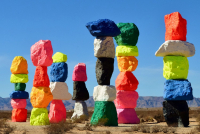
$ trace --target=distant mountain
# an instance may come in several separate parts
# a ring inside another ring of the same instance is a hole
[[[143,96],[145,97],[141,96],[140,96],[137,102],[137,108],[147,108],[158,107],[162,107],[163,97],[159,97]],[[13,108],[11,107],[10,100],[12,99],[8,98],[1,98],[0,96],[0,110],[12,110]],[[199,107],[200,105],[200,98],[194,98],[193,100],[189,101],[187,101],[190,108],[191,107]],[[70,100],[68,101],[64,100],[63,102],[67,110],[74,109],[75,100],[74,102],[74,100]],[[90,107],[94,107],[94,101],[92,95],[86,102],[87,106]],[[32,106],[30,102],[30,99],[27,99],[27,107],[25,107],[29,110],[33,109],[32,108]],[[49,109],[49,105],[47,108]]]

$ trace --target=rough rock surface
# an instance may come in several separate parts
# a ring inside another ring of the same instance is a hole
[[[183,56],[188,57],[192,57],[195,53],[195,49],[194,45],[188,42],[183,41],[179,40],[167,40],[169,41],[165,41],[159,48],[155,54],[156,56],[160,56],[163,57],[168,55]]]
[[[193,97],[191,83],[187,80],[166,80],[164,88],[165,90],[164,89],[164,94],[163,98],[166,100],[193,100]]]
[[[103,125],[108,126],[118,126],[118,122],[117,113],[114,103],[110,101],[96,101],[95,104],[94,112],[92,116],[90,124],[91,123],[93,125],[97,125],[99,123],[103,123]]]
[[[89,30],[92,35],[97,37],[100,36],[111,36],[113,37],[119,35],[121,33],[119,29],[115,23],[114,21],[107,19],[98,19],[100,20],[90,22],[86,24],[87,29]]]
[[[11,105],[13,108],[14,109],[18,109],[23,108],[21,109],[26,108],[27,103],[26,100],[27,99],[11,99]]]
[[[14,83],[15,87],[15,91],[25,91],[26,87],[26,84],[24,83]]]
[[[10,69],[12,73],[13,74],[28,74],[28,66],[27,62],[25,58],[21,56],[17,56],[13,59],[12,64]]]
[[[163,112],[165,119],[165,120],[168,125],[168,126],[179,127],[187,127],[189,124],[189,109],[186,101],[182,100],[180,101],[164,101],[163,104]]]
[[[122,56],[138,56],[139,55],[137,46],[117,46],[116,49],[116,55],[117,57]]]
[[[183,18],[182,18],[181,14],[179,12],[175,12],[164,16],[165,22],[166,31],[165,36],[165,41],[170,40],[179,40],[186,41],[187,27],[186,29],[187,21]]]
[[[123,56],[121,57],[117,57],[118,65],[118,69],[119,67],[120,72],[128,71],[132,72],[133,70],[134,72],[137,67],[138,65],[138,60],[133,56],[124,56],[126,57]]]
[[[117,96],[114,102],[117,109],[130,108],[136,108],[137,104],[137,100],[139,97],[138,93],[135,91],[127,91],[119,90],[118,92],[117,90],[117,95],[115,96]]]
[[[137,116],[136,111],[135,113],[135,109],[131,108],[126,108],[124,109],[117,109],[118,119],[118,123],[121,124],[139,124],[140,122],[140,120]]]
[[[90,99],[89,98],[89,93],[86,87],[85,82],[79,81],[74,81],[73,84],[73,95],[72,100],[82,100],[82,101]]]
[[[108,36],[106,37],[97,37],[94,41],[94,56],[98,58],[103,57],[111,58],[115,58],[115,46],[113,40],[113,38]]]
[[[49,116],[48,114],[50,123],[60,123],[58,122],[66,121],[66,113],[67,115],[66,110],[64,103],[63,104],[62,100],[53,100],[50,105]]]
[[[67,63],[61,62],[57,63],[53,63],[51,66],[50,75],[50,81],[53,82],[65,82],[68,76],[68,67]]]
[[[74,112],[71,118],[73,120],[80,119],[84,120],[88,120],[89,118],[89,116],[87,106],[85,102],[83,101],[76,101],[74,109]]]
[[[53,97],[53,99],[60,100],[69,100],[73,97],[72,96],[68,91],[68,87],[66,83],[64,82],[51,82],[50,85],[50,89],[52,93]]]
[[[119,36],[114,37],[116,41],[117,44],[119,45],[134,46],[137,44],[138,39],[139,35],[139,31],[137,27],[134,23],[118,23],[117,25],[121,32],[121,34],[117,35]]]
[[[29,81],[28,76],[27,74],[11,74],[10,81],[12,83],[27,83]]]
[[[117,90],[124,90],[131,91],[129,90],[134,91],[137,89],[139,83],[135,76],[134,77],[133,73],[127,71],[125,72],[120,72],[120,73],[117,77],[116,81],[115,82],[115,86]]]
[[[95,87],[94,86],[93,97],[94,101],[114,101],[116,98],[116,90],[115,86],[107,85],[109,86],[105,85],[99,85]]]
[[[114,70],[114,59],[112,58],[98,58],[96,62],[96,71],[95,69],[96,77],[97,81],[99,85],[110,85],[110,80],[112,76],[112,74]]]
[[[51,101],[53,100],[53,96],[51,92],[49,87],[33,87],[31,93],[30,101],[33,107],[36,108],[46,108]]]
[[[86,66],[86,64],[82,63],[78,63],[74,68],[72,76],[72,80],[75,81],[85,81],[83,82],[87,81]]]
[[[33,108],[31,112],[30,121],[30,125],[35,125],[33,126],[42,125],[50,125],[48,115],[48,110],[45,108]]]
[[[13,109],[12,112],[12,116],[11,119],[12,117],[12,122],[26,122],[27,116],[27,109],[21,108],[23,109]]]
[[[164,64],[163,73],[164,78],[169,79],[187,79],[189,67],[189,63],[187,57],[179,56],[165,56],[163,59]]]
[[[33,82],[33,86],[36,87],[49,87],[50,83],[49,78],[47,72],[47,67],[45,66],[37,66],[36,69]]]
[[[12,91],[10,94],[10,98],[13,99],[28,99],[29,97],[29,93],[25,91]]]
[[[52,60],[53,58],[53,63],[62,62],[66,62],[67,60],[67,55],[60,52],[57,52],[53,55]]]

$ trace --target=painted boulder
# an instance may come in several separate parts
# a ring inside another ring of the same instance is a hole
[[[118,123],[121,124],[139,124],[140,123],[140,119],[138,118],[134,108],[127,108],[123,109],[117,109],[118,119]]]
[[[75,81],[83,81],[83,82],[87,81],[86,66],[86,64],[82,63],[78,63],[74,68],[72,76],[72,80]]]
[[[50,81],[53,82],[65,82],[68,76],[68,67],[67,63],[63,62],[57,62],[59,63],[54,63],[51,65],[50,76]]]
[[[138,56],[139,55],[137,46],[117,46],[116,49],[116,55],[117,57],[122,56]]]
[[[28,99],[29,97],[29,93],[25,91],[12,91],[10,94],[10,98],[13,99]]]
[[[66,62],[67,60],[67,55],[60,52],[57,52],[53,55],[52,60],[53,58],[53,63],[62,62]]]
[[[29,81],[28,76],[27,74],[11,74],[10,81],[12,83],[27,83]]]
[[[135,71],[136,67],[137,69],[138,64],[138,60],[133,56],[120,56],[122,57],[117,57],[118,65],[118,69],[119,67],[120,72],[131,71],[129,72]]]
[[[27,99],[11,99],[11,105],[13,108],[14,109],[22,109],[26,108],[27,103],[26,100]]]
[[[48,110],[45,108],[33,108],[31,112],[30,121],[30,125],[38,126],[45,125],[50,125],[50,124],[48,116]]]
[[[50,83],[49,78],[47,72],[47,67],[45,66],[37,66],[36,69],[33,82],[33,86],[36,87],[49,87]]]
[[[73,84],[73,95],[72,100],[81,100],[82,101],[90,99],[89,98],[89,93],[86,87],[85,82],[79,81],[74,81]]]
[[[73,120],[80,119],[84,120],[88,120],[89,118],[89,116],[87,106],[85,102],[83,101],[76,101],[75,103],[74,112],[71,118]]]
[[[24,83],[14,83],[15,87],[15,91],[25,91],[26,87],[26,84]]]
[[[107,85],[99,85],[95,87],[94,86],[93,97],[94,101],[114,101],[116,98],[116,90],[115,86]]]
[[[17,56],[13,59],[12,64],[10,69],[12,73],[13,74],[28,74],[28,66],[27,62],[25,58],[21,56]]]
[[[27,116],[27,109],[21,108],[17,109],[13,109],[12,112],[12,116],[11,119],[12,117],[12,122],[26,122]]]

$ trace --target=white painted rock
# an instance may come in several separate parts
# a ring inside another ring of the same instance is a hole
[[[73,97],[72,96],[68,91],[68,87],[66,83],[64,82],[51,82],[50,84],[50,88],[53,95],[53,99],[62,100],[69,100]]]
[[[183,56],[188,57],[192,57],[195,53],[195,49],[194,45],[185,41],[177,40],[167,40],[169,41],[165,41],[160,47],[155,54],[157,56],[163,57],[169,55]]]
[[[116,98],[116,90],[115,86],[107,85],[99,85],[95,87],[94,88],[93,97],[94,101],[114,101]]]
[[[84,119],[87,120],[89,117],[87,106],[85,102],[83,101],[76,101],[74,109],[74,112],[71,118],[73,120],[82,118],[80,119]]]
[[[98,58],[101,57],[115,58],[115,47],[113,42],[113,38],[108,36],[109,37],[96,37],[96,39],[94,41],[94,56]]]

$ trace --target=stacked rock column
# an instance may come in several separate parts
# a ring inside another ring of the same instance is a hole
[[[29,97],[29,93],[25,91],[26,87],[26,83],[28,82],[28,65],[26,59],[21,56],[17,56],[13,59],[12,64],[10,69],[12,74],[10,80],[10,82],[15,84],[15,92],[14,90],[11,94],[10,92],[11,104],[12,108],[13,106],[12,115],[12,122],[26,122],[27,117],[27,113],[26,104],[27,104],[26,99],[30,98]]]
[[[97,81],[99,85],[95,87],[94,86],[93,98],[95,102],[95,105],[94,112],[91,119],[91,125],[95,125],[99,124],[109,126],[118,126],[116,108],[113,102],[116,98],[116,90],[114,86],[110,85],[110,81],[114,68],[115,48],[112,37],[116,36],[120,34],[120,30],[119,29],[113,21],[106,19],[101,19],[97,21],[89,22],[86,26],[92,35],[96,37],[94,41],[94,56],[97,57],[96,66],[96,75]]]
[[[115,84],[117,91],[116,99],[114,102],[117,109],[118,119],[118,123],[121,124],[136,124],[140,123],[140,121],[135,111],[135,107],[137,106],[137,100],[139,97],[138,93],[134,90],[136,90],[139,83],[135,76],[133,75],[132,71],[133,71],[137,68],[138,62],[138,60],[134,57],[139,55],[138,54],[138,49],[136,45],[137,41],[138,41],[139,31],[137,27],[134,23],[118,23],[117,25],[121,32],[121,34],[115,37],[116,42],[118,45],[116,49],[116,54],[118,63],[118,67],[120,71],[120,73],[117,78],[115,82]]]
[[[78,119],[84,120],[88,120],[89,116],[87,106],[85,102],[85,100],[88,100],[89,98],[89,94],[85,84],[86,80],[87,82],[86,65],[83,63],[77,63],[79,64],[75,66],[74,69],[72,77],[73,83],[73,97],[72,99],[76,101],[75,103],[74,112],[71,118],[74,122],[75,121]]]
[[[49,87],[50,83],[49,78],[47,72],[47,67],[51,65],[53,61],[52,58],[53,51],[52,47],[51,42],[50,40],[40,40],[32,46],[31,47],[31,59],[33,63],[34,66],[36,66],[36,69],[33,82],[33,87],[31,93],[31,100],[30,100],[33,107],[32,112],[31,110],[30,123],[32,125],[49,125],[48,111],[47,108],[48,104],[52,101],[53,97]]]
[[[163,76],[167,79],[165,83],[164,89],[164,93],[163,112],[166,122],[169,126],[187,127],[189,124],[189,109],[186,100],[192,100],[193,98],[191,83],[187,80],[188,73],[189,67],[189,63],[187,57],[192,57],[195,53],[195,49],[193,44],[186,42],[186,37],[187,31],[186,27],[187,21],[183,18],[179,12],[175,12],[168,15],[165,15],[165,27],[166,25],[165,41],[160,47],[156,53],[155,55],[158,56],[164,57],[163,59],[164,65],[163,72]]]
[[[50,109],[49,116],[50,123],[58,123],[64,121],[66,121],[66,115],[67,115],[65,106],[62,100],[70,100],[72,97],[70,93],[68,91],[68,87],[66,83],[65,82],[67,78],[68,74],[68,67],[67,63],[65,63],[67,60],[67,55],[64,54],[60,52],[56,52],[53,56],[52,58],[53,60],[53,64],[51,65],[50,78],[50,88],[53,95],[53,100],[50,105]]]

